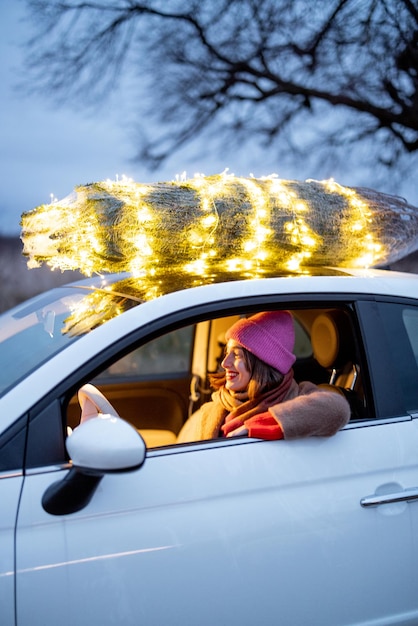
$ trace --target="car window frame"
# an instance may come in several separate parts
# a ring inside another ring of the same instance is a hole
[[[410,419],[410,414],[407,409],[399,379],[397,369],[393,364],[393,357],[387,338],[387,332],[382,317],[381,303],[397,304],[417,307],[417,301],[412,298],[380,296],[373,296],[368,298],[360,299],[357,304],[359,312],[359,319],[363,336],[363,344],[366,351],[366,355],[370,370],[370,378],[371,390],[375,405],[375,412],[379,419],[387,420],[399,418]]]
[[[393,379],[396,380],[397,392],[402,397],[405,413],[417,415],[418,411],[418,389],[417,385],[418,377],[418,364],[416,356],[413,352],[412,344],[402,313],[406,308],[414,310],[418,316],[418,306],[416,302],[412,302],[404,299],[395,301],[386,299],[377,300],[379,309],[379,313],[390,353],[390,361],[393,371]],[[396,334],[396,340],[394,340]]]
[[[376,394],[382,392],[382,384],[377,382],[375,377],[369,370],[369,358],[375,367],[380,365],[370,340],[365,340],[365,331],[375,330],[373,318],[370,314],[370,309],[375,303],[375,298],[366,294],[346,293],[308,293],[268,294],[241,296],[191,306],[169,313],[164,314],[111,343],[65,380],[52,392],[30,411],[29,429],[40,410],[50,403],[56,400],[55,406],[60,407],[60,418],[54,410],[54,419],[60,419],[62,431],[65,431],[65,408],[71,398],[81,385],[88,382],[113,361],[125,355],[135,347],[143,344],[164,333],[184,326],[207,320],[212,317],[233,315],[244,310],[248,313],[277,308],[330,308],[344,305],[352,309],[354,323],[362,355],[364,369],[363,373],[367,400],[373,412],[367,419],[354,424],[350,422],[346,427],[354,427],[362,425],[366,422],[376,422],[376,416],[385,404],[376,401]],[[198,447],[209,448],[214,445],[241,445],[243,440],[229,440],[213,440],[176,445],[165,448],[153,448],[147,450],[147,455],[153,455],[177,453]],[[404,415],[397,404],[398,410],[385,411],[384,415],[385,419],[395,418]],[[70,459],[66,456],[56,460],[55,465],[60,464],[67,465]],[[31,458],[29,450],[27,458]],[[29,446],[32,440],[29,436]],[[32,469],[29,464],[26,469]],[[254,440],[244,440],[250,442]]]

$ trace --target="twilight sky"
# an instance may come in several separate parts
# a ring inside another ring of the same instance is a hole
[[[246,147],[238,154],[196,156],[200,147],[198,142],[185,148],[169,160],[156,172],[148,171],[145,166],[130,161],[135,149],[130,142],[126,126],[114,110],[94,114],[54,108],[46,98],[23,96],[15,91],[14,84],[22,66],[22,55],[20,47],[28,32],[24,20],[24,7],[21,0],[0,0],[0,116],[0,234],[19,235],[21,213],[49,201],[52,195],[60,199],[69,194],[76,185],[126,175],[140,182],[173,179],[184,171],[191,177],[195,171],[208,175],[221,172],[227,167],[236,174],[246,176],[252,173],[257,177],[275,172],[282,178],[304,179],[314,177],[316,173],[304,171],[303,167],[282,170],[272,154],[267,155],[259,148]],[[397,191],[418,207],[418,184],[410,176]],[[352,185],[365,184],[360,172],[329,173],[341,184]]]

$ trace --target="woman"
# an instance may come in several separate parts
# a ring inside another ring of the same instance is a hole
[[[298,383],[294,380],[292,366],[296,358],[293,352],[295,336],[292,315],[286,311],[270,311],[257,314],[247,319],[240,319],[226,333],[226,353],[221,365],[225,372],[211,377],[211,385],[215,389],[211,400],[194,413],[184,425],[177,439],[178,443],[239,435],[271,440],[333,435],[348,422],[350,415],[350,406],[342,395],[318,387],[310,382]]]

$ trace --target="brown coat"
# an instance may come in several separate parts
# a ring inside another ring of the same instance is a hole
[[[268,408],[269,411],[280,424],[284,434],[284,438],[289,440],[313,436],[327,437],[333,435],[350,421],[350,406],[343,396],[332,391],[322,389],[309,382],[303,382],[298,385],[294,379],[283,401]],[[188,419],[178,436],[177,443],[189,442],[217,438],[219,434],[219,430],[229,412],[220,401],[219,392],[212,393],[212,401],[205,404]]]

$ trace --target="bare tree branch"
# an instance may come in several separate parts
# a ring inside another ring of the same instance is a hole
[[[345,146],[372,142],[376,158],[383,149],[385,164],[392,167],[399,155],[418,154],[418,8],[412,0],[337,0],[222,0],[147,0],[139,2],[134,0],[26,0],[36,33],[27,46],[29,77],[25,88],[46,93],[55,100],[78,102],[94,106],[116,92],[123,99],[127,84],[136,86],[138,95],[131,100],[140,126],[143,119],[157,121],[159,132],[146,139],[138,151],[139,158],[157,166],[180,147],[202,133],[217,132],[227,145],[233,138],[243,140],[255,136],[283,150],[287,145],[281,140],[286,136],[290,146],[300,145],[301,127],[312,137],[318,129],[318,155],[326,145],[334,153]],[[341,122],[339,128],[327,127],[323,119],[324,110],[346,112],[353,122],[350,134],[346,132],[344,116],[335,116]]]

